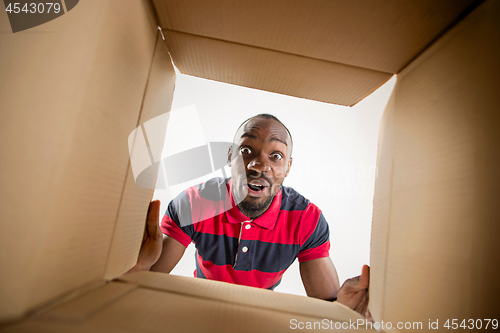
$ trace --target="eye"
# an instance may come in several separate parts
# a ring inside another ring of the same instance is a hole
[[[278,153],[273,153],[272,156],[273,159],[277,161],[283,160],[281,159],[283,158],[282,154]]]
[[[250,154],[252,152],[251,149],[250,149],[247,147],[241,147],[240,150],[241,153],[244,154]]]

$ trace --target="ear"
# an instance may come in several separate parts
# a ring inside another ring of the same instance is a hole
[[[228,150],[228,154],[227,165],[230,166],[231,164],[232,155],[233,145],[231,145]]]
[[[286,173],[285,172],[285,177],[287,177],[290,171],[292,165],[293,159],[291,156],[290,159],[288,163],[288,167]]]

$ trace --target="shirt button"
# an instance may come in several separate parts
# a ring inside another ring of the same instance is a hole
[[[249,250],[248,249],[246,246],[242,248],[242,252],[245,253]]]
[[[248,223],[245,227],[245,229],[250,229],[251,227],[250,223],[249,225]]]

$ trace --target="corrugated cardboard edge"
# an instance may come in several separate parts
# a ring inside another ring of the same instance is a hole
[[[236,304],[244,306],[250,306],[258,309],[274,311],[291,314],[313,317],[320,319],[325,318],[340,322],[361,320],[365,318],[346,306],[338,302],[330,302],[313,298],[281,293],[268,290],[245,286],[231,284],[223,282],[189,277],[177,276],[167,274],[152,272],[140,272],[123,276],[120,280],[125,282],[137,284],[144,288],[149,288],[166,292],[194,297],[197,299],[205,299],[214,300],[230,304]]]
[[[261,48],[169,30],[163,29],[174,63],[181,73],[256,89],[324,102],[352,106],[370,94],[390,79],[393,74],[375,71],[367,69]]]
[[[158,165],[151,171],[155,178],[148,182],[152,187],[151,189],[140,188],[135,181],[130,162],[127,171],[127,177],[125,181],[110,248],[104,278],[110,280],[119,277],[135,265],[141,244],[143,235],[146,215],[149,203],[153,195],[158,169]],[[144,129],[144,134],[150,152],[154,151],[151,163],[158,162],[161,158],[170,108],[172,103],[175,84],[175,72],[167,48],[160,31],[158,31],[156,44],[148,80],[144,94],[141,110],[138,118],[137,125]],[[153,126],[147,126],[150,121]]]
[[[500,312],[498,300],[500,288],[496,282],[500,266],[497,241],[499,229],[492,221],[498,221],[499,214],[497,204],[492,201],[500,182],[498,174],[494,169],[499,163],[497,127],[493,124],[499,124],[497,108],[500,103],[495,83],[499,75],[498,59],[500,52],[499,2],[486,1],[452,29],[399,74],[395,91],[396,97],[394,146],[400,156],[393,168],[394,183],[388,186],[390,191],[399,190],[390,197],[398,202],[387,202],[390,217],[385,221],[378,221],[374,215],[374,231],[386,222],[391,239],[387,242],[386,259],[376,258],[382,254],[372,251],[372,265],[385,265],[376,268],[372,267],[372,291],[370,309],[376,321],[420,320],[426,329],[427,321],[439,318],[440,329],[447,319],[493,318]],[[441,221],[433,221],[449,232],[433,234],[430,230],[426,237],[430,240],[415,248],[414,240],[407,237],[422,237],[421,233],[412,234],[416,226],[414,214],[421,218],[428,217],[434,206],[425,198],[440,199],[436,204],[448,205],[435,212],[434,219],[441,215]],[[405,161],[403,149],[422,159],[415,163],[413,177],[408,175],[411,161]],[[463,213],[452,226],[444,224],[454,211]],[[371,243],[375,246],[389,236],[382,233]],[[456,184],[454,193],[448,193],[443,185]],[[426,248],[430,244],[441,247],[441,251],[431,252]],[[414,269],[425,266],[428,273],[425,277]],[[421,259],[413,260],[412,255],[417,250],[423,253]],[[432,191],[425,193],[427,181],[435,184]],[[391,164],[392,153],[383,158],[386,166]],[[419,92],[426,95],[426,104],[418,100]],[[421,186],[415,189],[414,179],[422,179]],[[435,182],[444,171],[440,186]],[[449,249],[459,249],[460,258]],[[422,111],[419,115],[414,105],[420,106]],[[429,143],[429,138],[434,138],[435,147]],[[381,141],[388,135],[386,130],[381,136]],[[439,148],[450,148],[439,154]],[[411,189],[412,195],[402,198]],[[404,228],[409,235],[400,234]],[[387,186],[377,182],[377,187]],[[385,113],[392,112],[389,106]],[[425,118],[429,123],[423,124]]]

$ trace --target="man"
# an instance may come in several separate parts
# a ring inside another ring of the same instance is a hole
[[[336,270],[329,256],[329,232],[328,225],[320,210],[292,188],[282,186],[285,177],[289,174],[293,160],[291,156],[293,143],[289,130],[275,117],[268,114],[260,114],[245,121],[237,130],[228,158],[231,168],[231,179],[216,178],[186,190],[171,202],[161,224],[161,232],[158,227],[159,201],[152,202],[148,216],[147,229],[137,264],[131,271],[149,270],[169,273],[179,261],[188,245],[193,241],[197,248],[195,276],[205,278],[269,289],[273,289],[280,283],[282,275],[295,259],[299,260],[301,277],[308,296],[328,300],[336,300],[367,316],[369,268],[364,266],[360,277],[347,280],[340,289]]]

